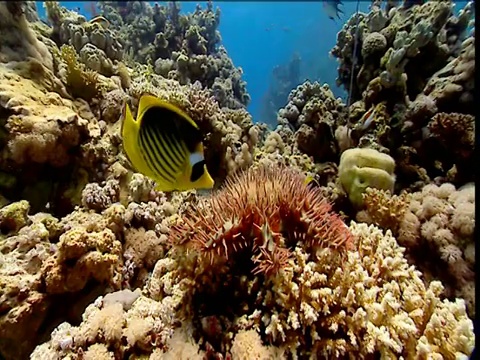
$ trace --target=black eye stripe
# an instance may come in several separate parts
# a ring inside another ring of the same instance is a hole
[[[204,173],[204,169],[205,161],[203,160],[193,164],[192,169],[192,171],[190,179],[191,182],[194,182],[201,178],[201,175],[202,177]]]

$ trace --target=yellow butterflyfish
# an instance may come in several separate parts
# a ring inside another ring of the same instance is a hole
[[[104,16],[98,15],[94,17],[87,22],[88,26],[92,26],[93,24],[97,24],[104,28],[105,29],[109,28],[110,24],[110,23]]]
[[[175,190],[183,191],[191,189],[213,189],[214,182],[207,169],[204,157],[204,151],[201,134],[199,128],[189,115],[175,105],[151,95],[143,95],[140,99],[136,120],[134,120],[129,105],[125,104],[123,115],[122,130],[123,146],[126,153],[135,170],[156,181],[156,190],[168,192]]]

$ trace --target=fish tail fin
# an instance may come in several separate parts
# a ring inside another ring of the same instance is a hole
[[[123,119],[121,131],[123,142],[124,150],[129,160],[133,164],[139,164],[144,163],[140,156],[138,152],[138,147],[136,141],[138,139],[139,127],[138,122],[134,120],[133,115],[127,102],[125,105],[123,111]]]

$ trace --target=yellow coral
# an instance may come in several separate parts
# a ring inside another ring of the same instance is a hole
[[[389,231],[385,234],[373,226],[353,223],[349,228],[357,239],[357,250],[349,252],[347,260],[342,262],[329,250],[322,251],[319,261],[311,261],[300,249],[296,249],[297,265],[289,272],[282,273],[274,284],[273,289],[278,295],[270,300],[290,312],[288,316],[275,310],[270,314],[265,314],[263,320],[267,325],[266,334],[274,343],[280,343],[291,351],[298,349],[304,355],[315,354],[317,358],[340,358],[347,355],[363,358],[375,353],[384,358],[411,358],[422,354],[421,346],[431,346],[429,356],[441,355],[447,358],[455,358],[458,354],[470,355],[474,346],[473,324],[467,317],[463,300],[454,303],[439,300],[443,288],[441,283],[434,280],[427,289],[420,278],[420,273],[408,264],[403,256],[403,251]],[[309,349],[302,350],[301,342],[293,336],[295,329],[309,329],[314,339]],[[440,320],[444,326],[436,326]],[[446,307],[453,310],[447,314]]]
[[[233,341],[232,348],[231,347],[232,360],[262,360],[285,359],[285,358],[280,350],[273,347],[263,346],[260,335],[254,330],[242,330],[237,333]]]
[[[406,192],[399,195],[391,195],[389,191],[372,188],[367,188],[364,194],[362,195],[366,210],[362,211],[357,214],[357,219],[362,218],[363,221],[377,225],[383,229],[390,229],[395,235],[408,208],[410,197]]]
[[[98,97],[101,91],[99,83],[98,74],[94,71],[85,69],[85,65],[81,63],[74,47],[70,45],[63,45],[61,48],[61,57],[66,65],[66,82],[69,89],[74,97],[79,97],[89,101],[96,97]]]
[[[88,121],[76,114],[76,107],[71,101],[63,99],[56,93],[50,92],[36,82],[29,79],[23,78],[10,69],[4,66],[0,66],[0,106],[6,109],[10,115],[7,119],[6,126],[9,136],[7,149],[9,153],[3,155],[18,163],[48,163],[54,166],[64,166],[70,161],[72,149],[78,145],[88,133]]]

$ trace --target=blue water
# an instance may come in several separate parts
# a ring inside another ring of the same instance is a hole
[[[284,2],[262,2],[214,1],[214,5],[221,8],[221,17],[220,30],[224,45],[236,66],[242,67],[248,91],[252,98],[248,108],[255,121],[261,121],[260,112],[262,99],[268,89],[273,66],[287,64],[295,51],[299,54],[302,60],[302,77],[329,84],[336,96],[345,97],[344,91],[335,85],[337,61],[329,56],[329,52],[336,43],[336,35],[343,25],[341,20],[334,21],[328,18],[320,1],[300,2],[296,1]],[[344,1],[341,7],[344,13],[342,20],[346,21],[355,12],[357,4],[355,1]],[[70,2],[59,2],[70,10],[79,8],[82,15],[91,16],[84,8],[85,2]],[[197,3],[205,7],[206,1],[197,2],[181,2],[182,13],[193,12]],[[361,12],[368,12],[370,1],[361,1],[359,6]],[[41,2],[36,2],[41,17],[45,12]],[[457,2],[456,10],[461,9],[467,1]]]

